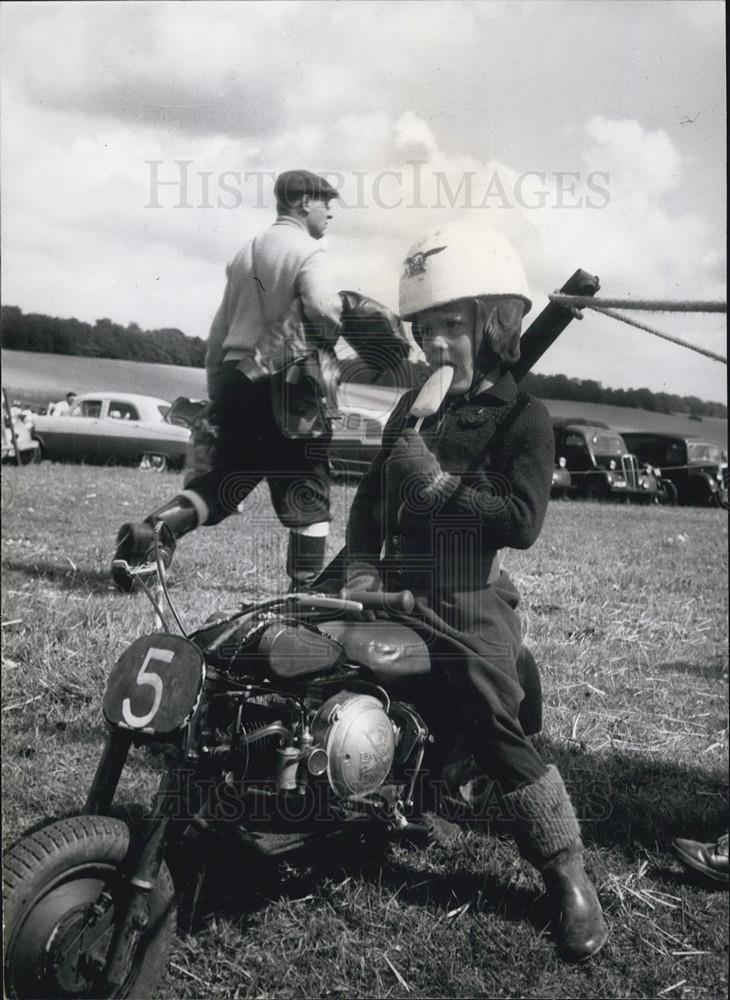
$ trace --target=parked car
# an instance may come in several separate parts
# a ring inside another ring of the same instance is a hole
[[[661,500],[657,479],[653,472],[645,468],[641,468],[635,455],[631,454],[621,435],[610,427],[554,418],[553,422],[557,462],[565,458],[565,467],[570,473],[572,494],[591,499],[607,499],[616,498],[646,503],[657,502]]]
[[[689,435],[659,432],[637,431],[627,432],[622,435],[640,461],[651,465],[658,476],[672,484],[678,503],[703,506],[716,505],[728,508],[728,468],[727,453],[720,446]]]
[[[23,464],[34,463],[40,461],[40,449],[38,443],[33,436],[33,414],[20,406],[11,404],[4,389],[2,393],[2,463],[9,462]]]
[[[55,460],[134,464],[159,471],[169,468],[182,468],[185,462],[186,448],[190,433],[189,428],[173,425],[166,419],[171,405],[164,399],[138,394],[107,392],[79,394],[68,416],[36,416],[34,433],[44,458]]]
[[[363,474],[379,451],[384,428],[390,415],[405,389],[349,382],[340,386],[338,396],[339,416],[333,419],[333,435],[328,452],[333,475],[338,478],[359,476]]]
[[[572,490],[572,479],[567,467],[567,462],[564,456],[559,456],[556,460],[553,471],[551,489],[551,497],[557,498],[570,496]]]

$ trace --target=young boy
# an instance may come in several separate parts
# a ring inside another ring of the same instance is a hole
[[[518,391],[508,368],[518,359],[522,316],[531,308],[525,272],[513,247],[499,233],[458,223],[441,227],[414,244],[406,257],[400,280],[400,318],[412,321],[415,336],[433,369],[447,365],[454,373],[442,406],[418,425],[409,413],[415,393],[404,396],[386,427],[381,450],[358,488],[348,521],[345,575],[347,590],[410,589],[416,598],[417,613],[434,635],[443,637],[432,654],[457,704],[474,754],[485,774],[498,783],[513,820],[512,828],[521,853],[542,872],[555,917],[557,943],[565,960],[577,962],[591,957],[606,943],[607,931],[598,899],[583,867],[580,826],[557,768],[546,766],[519,726],[518,711],[523,695],[515,668],[521,640],[517,589],[498,563],[501,547],[528,548],[538,537],[549,500],[554,454],[552,424],[542,403]]]

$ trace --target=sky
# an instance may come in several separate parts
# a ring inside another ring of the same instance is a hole
[[[225,264],[251,235],[274,220],[273,176],[299,166],[327,174],[343,194],[325,242],[340,287],[365,292],[397,310],[400,264],[419,235],[457,216],[497,229],[511,239],[525,265],[536,313],[578,266],[599,276],[604,296],[726,301],[725,90],[724,5],[718,0],[524,0],[469,2],[224,2],[5,3],[2,7],[2,301],[35,312],[92,321],[102,317],[147,328],[174,327],[205,338],[223,292]],[[534,370],[726,402],[726,366],[589,312],[565,331]],[[634,317],[724,355],[725,316],[631,313]]]

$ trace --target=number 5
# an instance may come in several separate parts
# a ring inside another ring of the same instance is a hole
[[[132,712],[130,698],[125,698],[122,705],[122,715],[125,722],[133,728],[141,728],[149,724],[157,712],[161,702],[163,690],[163,682],[159,675],[152,672],[148,672],[146,668],[151,660],[156,659],[170,664],[174,656],[173,651],[151,647],[148,651],[136,679],[136,684],[149,686],[154,689],[154,700],[152,708],[146,715],[138,716]]]

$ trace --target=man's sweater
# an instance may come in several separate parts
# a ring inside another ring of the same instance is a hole
[[[214,392],[216,377],[222,363],[231,361],[242,362],[242,369],[252,377],[265,372],[258,358],[267,355],[266,332],[288,312],[296,299],[300,298],[306,320],[327,335],[337,332],[341,311],[341,301],[329,273],[326,253],[321,243],[310,235],[302,222],[290,216],[281,216],[269,227],[258,234],[243,247],[226,268],[227,280],[223,299],[212,324],[206,357],[210,396]]]

